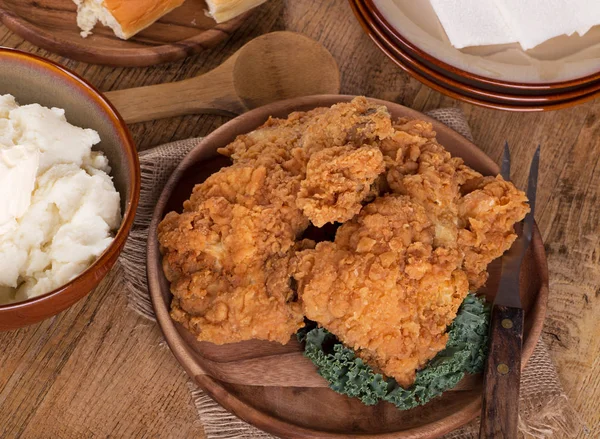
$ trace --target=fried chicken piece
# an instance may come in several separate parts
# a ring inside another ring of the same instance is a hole
[[[255,338],[285,343],[304,324],[300,305],[293,300],[294,296],[287,267],[297,238],[309,224],[295,204],[295,194],[299,188],[299,180],[275,166],[270,170],[263,166],[235,165],[221,170],[196,187],[182,214],[170,212],[159,226],[158,232],[163,258],[163,268],[174,296],[171,315],[201,340],[222,344]]]
[[[172,316],[200,339],[220,344],[256,338],[284,343],[303,325],[303,314],[325,326],[372,365],[406,386],[411,384],[417,370],[446,345],[448,324],[453,320],[469,286],[478,287],[485,279],[486,264],[503,252],[514,240],[513,224],[525,214],[524,194],[505,181],[484,178],[438,144],[431,123],[402,119],[393,124],[386,108],[357,97],[352,102],[292,114],[286,119],[270,118],[261,128],[239,137],[218,152],[230,157],[235,164],[216,173],[196,187],[182,214],[169,213],[158,227],[165,274],[173,290]],[[296,242],[309,225],[309,219],[318,226],[337,221],[344,222],[333,243]],[[292,286],[291,273],[298,281],[298,297]],[[375,198],[391,191],[393,195]]]
[[[356,150],[393,132],[389,115],[385,107],[372,104],[362,97],[348,103],[292,114],[286,119],[269,119],[262,127],[248,134],[239,136],[228,146],[218,151],[231,158],[235,164],[214,174],[195,188],[190,200],[184,203],[184,213],[169,213],[159,227],[159,239],[163,256],[163,267],[174,297],[172,304],[172,317],[184,325],[201,340],[225,343],[255,338],[285,342],[303,323],[303,317],[290,287],[289,260],[294,251],[295,242],[309,224],[296,202],[302,181],[305,177],[307,165],[312,155],[335,146],[348,146]],[[361,196],[350,192],[357,189],[364,193],[361,183],[368,189],[372,178],[370,173],[381,172],[376,162],[381,153],[374,150],[360,150],[355,153],[348,151],[347,165],[351,165],[352,159],[372,155],[374,164],[360,177],[351,176],[346,183],[350,185],[331,212],[348,218],[352,209],[360,208]],[[319,178],[306,182],[307,191],[312,191]],[[328,181],[336,180],[335,174],[329,177],[321,172],[318,177]],[[332,167],[331,172],[344,171]],[[355,206],[349,197],[356,199]]]
[[[436,134],[431,124],[423,121],[400,118],[393,125],[394,131],[393,135],[388,137],[380,142],[379,147],[386,158],[390,160],[387,162],[391,165],[395,165],[402,161],[401,159],[406,156],[411,157],[413,162],[417,159],[419,152],[419,148],[424,144],[435,139]]]
[[[458,247],[464,255],[463,269],[467,272],[471,288],[477,291],[487,280],[487,265],[506,251],[516,239],[514,224],[523,219],[528,210],[526,196],[511,183],[498,178],[486,177],[465,165],[462,159],[452,156],[436,140],[431,124],[425,122],[402,120],[393,125],[398,131],[391,137],[383,141],[381,148],[386,157],[388,185],[393,193],[403,194],[425,207],[428,216],[436,227],[434,246]]]
[[[496,177],[483,177],[470,182],[471,188],[458,202],[459,227],[458,243],[465,256],[464,267],[468,275],[471,286],[475,289],[481,287],[487,279],[488,275],[486,270],[489,263],[500,256],[511,247],[517,236],[514,231],[514,224],[522,220],[530,210],[525,193],[519,190],[510,182],[505,181],[500,175]]]
[[[415,201],[425,207],[430,219],[434,224],[436,229],[434,244],[440,246],[456,247],[458,230],[457,225],[457,202],[460,196],[458,170],[463,164],[462,160],[452,156],[436,140],[431,124],[421,121],[410,121],[395,125],[398,130],[394,136],[385,142],[385,153],[393,156],[388,159],[388,168],[387,181],[393,193],[408,195]]]
[[[235,164],[209,176],[205,182],[196,186],[189,200],[184,203],[184,211],[193,211],[197,205],[210,198],[222,197],[231,203],[238,204],[251,208],[257,205],[278,209],[277,215],[284,223],[289,224],[296,233],[301,233],[308,225],[308,221],[296,205],[297,196],[300,189],[301,177],[291,174],[278,165],[273,164],[269,166],[253,164]]]
[[[392,135],[394,131],[389,113],[386,107],[372,103],[363,97],[357,97],[350,102],[337,104],[329,108],[319,108],[306,112],[296,112],[289,115],[287,119],[270,118],[264,125],[249,134],[238,136],[235,141],[218,152],[231,158],[237,163],[249,161],[260,164],[262,160],[274,161],[282,165],[284,169],[304,174],[308,161],[313,154],[328,148],[340,146],[352,146],[358,148],[364,145],[372,145]]]
[[[441,247],[434,248],[435,227],[422,206],[411,201],[407,196],[391,196],[379,198],[365,207],[357,217],[339,228],[334,242],[320,242],[315,249],[300,253],[295,272],[300,297],[305,315],[333,333],[346,345],[354,349],[359,356],[386,375],[395,378],[400,385],[409,386],[414,380],[416,371],[445,347],[448,338],[446,331],[468,291],[468,283],[465,273],[459,269],[462,259],[458,250]]]
[[[431,124],[421,121],[400,120],[394,126],[394,135],[382,137],[376,145],[382,153],[386,169],[385,182],[374,180],[375,185],[394,194],[377,199],[364,207],[357,217],[341,226],[334,242],[319,243],[315,250],[305,251],[294,261],[301,302],[306,316],[328,329],[367,362],[405,387],[412,384],[417,370],[444,348],[447,341],[447,329],[469,289],[479,287],[485,279],[487,264],[504,252],[514,240],[514,223],[522,219],[526,212],[525,196],[510,183],[492,178],[485,178],[448,152],[436,140]]]
[[[275,164],[293,175],[304,175],[306,162],[304,154],[300,153],[302,146],[302,138],[308,126],[313,120],[329,110],[325,108],[318,108],[308,112],[295,112],[290,114],[287,119],[281,119],[270,117],[267,122],[252,132],[237,136],[235,140],[225,147],[217,149],[219,153],[231,158],[237,164],[264,165],[271,167]]]
[[[337,146],[352,145],[357,148],[366,145],[376,145],[382,140],[394,134],[390,113],[385,106],[375,104],[363,97],[357,97],[349,103],[342,103],[334,105],[326,112],[314,118],[307,125],[302,138],[302,147],[307,161],[315,153],[324,149]]]
[[[327,223],[344,222],[353,218],[362,209],[362,202],[371,194],[371,186],[379,175],[385,171],[382,152],[376,146],[364,146],[357,149],[352,146],[343,146],[324,149],[310,156],[307,166],[306,177],[301,183],[301,188],[297,201],[297,205],[316,227],[321,227]]]

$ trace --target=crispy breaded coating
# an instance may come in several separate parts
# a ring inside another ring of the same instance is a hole
[[[388,149],[395,145],[395,155],[392,160],[388,160],[389,166],[387,177],[388,183],[393,193],[408,195],[424,207],[435,226],[435,244],[453,247],[457,245],[457,203],[459,196],[459,182],[457,176],[457,168],[463,164],[461,159],[453,157],[436,141],[431,124],[421,121],[410,121],[397,126],[398,132],[389,142]]]
[[[392,192],[409,196],[425,208],[436,229],[434,244],[458,248],[464,256],[463,267],[467,274],[473,291],[481,287],[487,279],[487,267],[490,262],[499,257],[511,246],[515,239],[514,224],[523,219],[529,210],[525,194],[500,178],[485,177],[464,164],[463,160],[452,156],[436,141],[431,124],[421,121],[410,121],[402,120],[395,124],[396,134],[382,142],[382,152],[386,155],[387,173],[387,182]]]
[[[344,222],[353,218],[361,210],[363,200],[368,197],[371,192],[371,186],[379,175],[385,171],[383,156],[380,150],[374,146],[364,146],[357,149],[352,146],[343,146],[324,149],[310,156],[307,166],[306,177],[302,182],[297,201],[297,205],[316,227],[321,227],[327,223]]]
[[[163,256],[163,267],[174,297],[172,304],[172,317],[193,332],[198,339],[220,344],[255,338],[285,342],[303,325],[303,316],[299,304],[292,300],[294,293],[290,287],[287,263],[299,234],[309,223],[295,206],[291,193],[298,190],[299,180],[272,172],[268,177],[264,167],[234,166],[216,172],[204,183],[196,187],[190,201],[185,202],[183,214],[169,213],[159,226],[159,239]],[[237,183],[241,189],[237,191],[230,186]]]
[[[447,326],[452,322],[461,303],[470,288],[475,290],[483,284],[487,276],[487,264],[507,250],[515,237],[513,225],[524,217],[528,210],[524,193],[499,178],[484,177],[464,164],[463,160],[452,156],[437,141],[430,123],[414,120],[401,120],[394,124],[395,134],[383,138],[377,145],[383,155],[386,168],[384,181],[374,181],[382,192],[390,192],[397,195],[377,199],[363,208],[355,219],[344,224],[338,231],[334,243],[319,243],[314,251],[303,252],[296,270],[300,296],[306,316],[328,329],[366,361],[405,387],[412,384],[416,371],[445,346]]]
[[[513,225],[528,212],[525,194],[500,178],[484,177],[439,145],[430,122],[402,119],[393,123],[386,108],[358,97],[351,102],[292,114],[286,119],[270,118],[260,129],[238,137],[219,152],[231,158],[234,165],[220,170],[195,188],[182,213],[169,213],[158,227],[164,270],[173,294],[171,316],[201,340],[221,344],[257,338],[285,343],[304,323],[305,316],[328,329],[369,364],[405,387],[411,385],[417,371],[447,345],[447,329],[469,289],[477,289],[487,280],[486,265],[509,248],[515,238]],[[301,240],[311,221],[317,228],[331,222],[342,222],[332,243]]]
[[[308,221],[296,205],[297,195],[300,189],[301,180],[300,176],[290,174],[278,165],[235,164],[209,176],[202,184],[196,185],[189,200],[184,203],[184,211],[194,211],[197,205],[211,198],[222,197],[231,203],[251,208],[255,206],[263,206],[278,210],[277,215],[285,224],[289,224],[296,233],[303,231],[308,225]]]
[[[302,146],[304,155],[307,161],[315,153],[324,149],[338,146],[351,145],[355,147],[366,145],[373,145],[390,136],[394,133],[390,115],[386,107],[375,104],[363,97],[357,97],[349,104],[344,103],[333,105],[327,112],[317,116],[307,126],[302,138]]]
[[[236,163],[248,161],[260,164],[266,160],[278,162],[286,169],[304,174],[308,161],[312,155],[324,149],[340,146],[352,146],[358,148],[364,145],[372,145],[392,135],[394,131],[388,110],[384,106],[373,104],[363,97],[359,97],[348,103],[335,104],[330,108],[319,108],[306,112],[291,113],[287,119],[270,118],[263,126],[253,132],[240,136],[227,147],[219,149],[220,153],[232,158]]]
[[[464,268],[468,274],[470,283],[473,289],[481,287],[488,278],[487,267],[490,262],[499,257],[510,248],[517,237],[514,231],[514,224],[522,219],[530,210],[525,193],[519,190],[510,182],[505,181],[500,175],[496,177],[482,177],[472,182],[468,193],[461,197],[458,203],[459,228],[458,243],[461,250],[464,254]]]
[[[274,165],[280,165],[282,169],[294,175],[303,175],[305,171],[305,157],[302,151],[302,139],[308,125],[317,117],[326,112],[327,108],[318,108],[308,112],[299,112],[291,113],[287,119],[269,118],[266,123],[257,129],[249,133],[237,136],[235,140],[225,147],[217,149],[219,153],[231,158],[236,164],[265,165],[270,168]]]
[[[270,119],[259,129],[239,137],[219,152],[232,158],[234,164],[217,172],[195,188],[182,214],[169,213],[161,223],[158,231],[164,270],[174,296],[171,315],[201,340],[222,344],[255,338],[286,343],[303,324],[303,313],[292,288],[288,263],[295,251],[297,241],[310,222],[297,205],[301,182],[305,178],[307,165],[312,155],[336,146],[347,146],[349,158],[354,157],[352,151],[393,132],[388,110],[360,98],[350,103],[291,114],[287,119]],[[368,191],[372,173],[383,171],[379,150],[369,148],[357,152],[356,158],[371,156],[374,163],[364,175],[357,178],[346,171],[351,188],[345,189],[348,200],[337,204],[339,214],[349,218],[353,215],[344,211],[360,209],[361,196],[354,195],[353,190]]]
[[[334,242],[320,242],[315,249],[300,253],[296,277],[305,315],[336,335],[345,344],[356,350],[357,354],[386,375],[395,378],[400,385],[407,386],[413,382],[416,371],[443,349],[447,341],[446,331],[468,291],[467,275],[460,269],[462,257],[457,249],[441,247],[434,248],[435,226],[429,219],[424,208],[405,196],[383,196],[364,207],[357,217],[339,228]]]

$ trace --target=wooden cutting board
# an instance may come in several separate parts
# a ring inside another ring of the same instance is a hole
[[[188,0],[181,6],[129,40],[125,41],[117,38],[110,28],[99,25],[95,28],[94,33],[86,38],[82,38],[76,23],[77,9],[72,0],[0,0],[0,19],[4,25],[23,38],[43,48],[72,59],[89,63],[122,66],[139,67],[174,61],[199,52],[215,45],[225,39],[245,21],[251,11],[222,24],[218,24],[204,13],[207,8],[204,0]]]

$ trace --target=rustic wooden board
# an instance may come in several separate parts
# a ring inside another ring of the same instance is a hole
[[[111,29],[98,24],[91,35],[83,39],[76,23],[76,6],[72,0],[0,0],[0,20],[10,29],[24,38],[41,47],[78,61],[117,66],[147,66],[155,64],[174,61],[214,46],[226,38],[243,23],[252,11],[224,23],[218,24],[205,14],[206,4],[204,0],[188,0],[180,7],[165,16],[148,28],[126,41],[122,40],[115,36]]]
[[[231,121],[210,134],[189,153],[172,175],[157,203],[148,238],[148,276],[150,292],[158,322],[173,353],[193,380],[223,406],[257,427],[281,437],[342,438],[358,435],[362,437],[417,439],[436,438],[470,421],[480,412],[482,380],[468,380],[468,387],[463,383],[459,390],[447,392],[424,406],[401,412],[389,402],[367,407],[358,400],[338,394],[327,388],[310,361],[303,357],[301,345],[294,340],[285,346],[270,342],[251,341],[219,346],[198,342],[183,328],[172,321],[169,315],[171,296],[168,283],[163,274],[155,228],[169,210],[181,210],[182,197],[189,195],[193,184],[200,182],[226,162],[213,159],[217,148],[225,146],[238,135],[254,130],[270,116],[285,117],[292,111],[304,111],[351,100],[351,96],[324,95],[315,97],[299,98],[258,108]],[[525,325],[522,364],[526,364],[541,334],[548,295],[548,273],[543,243],[537,228],[521,272],[521,292],[526,321]],[[463,158],[467,164],[485,175],[497,174],[497,165],[472,143],[444,125],[408,108],[388,102],[377,101],[387,106],[394,118],[405,117],[424,119],[433,123],[439,140],[452,154]],[[491,299],[496,293],[489,287],[485,293]],[[497,279],[492,278],[488,285],[496,285]]]

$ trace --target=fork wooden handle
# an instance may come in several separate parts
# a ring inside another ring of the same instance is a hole
[[[523,309],[495,305],[492,311],[490,329],[489,352],[484,377],[484,389],[480,430],[480,439],[517,439],[518,425],[519,395],[520,382],[523,327]]]

